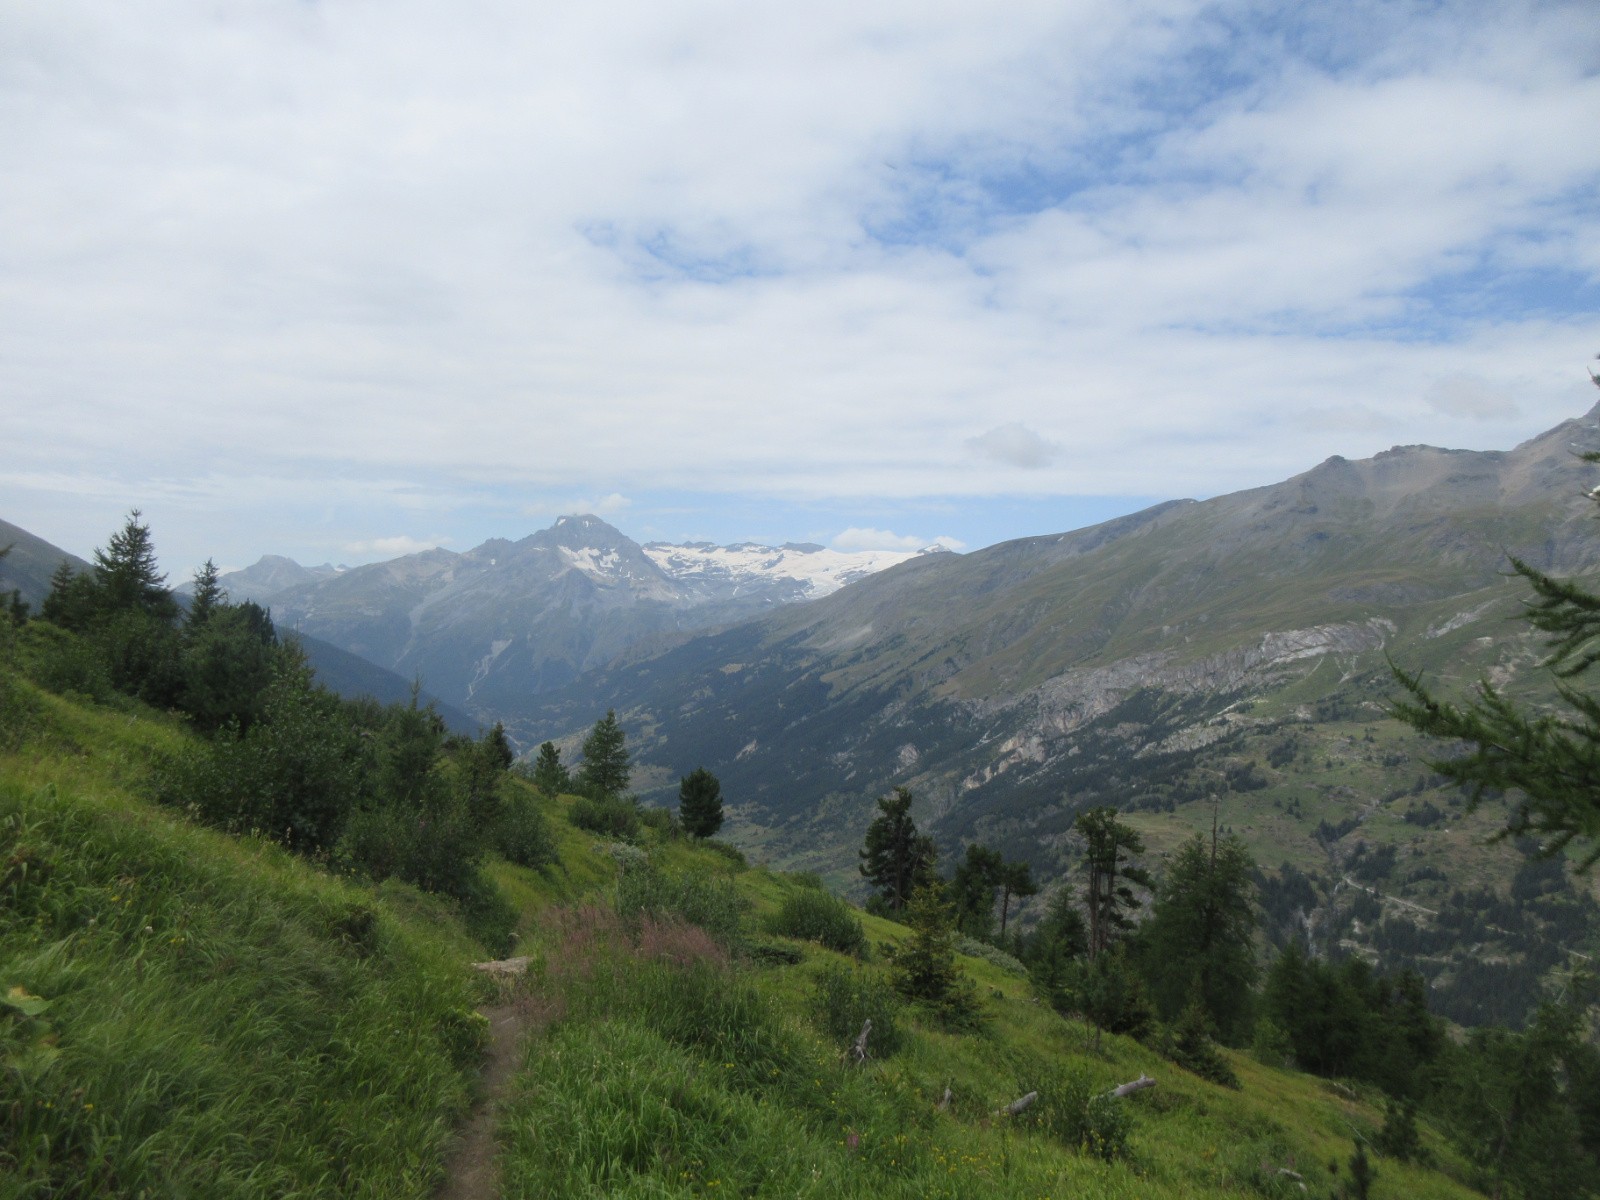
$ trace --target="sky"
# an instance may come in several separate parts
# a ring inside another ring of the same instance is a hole
[[[476,0],[7,0],[0,33],[0,516],[85,557],[139,508],[174,583],[208,557],[231,569],[267,553],[348,564],[532,533],[565,512],[594,511],[638,540],[809,541],[849,548],[980,545],[1083,526],[1163,499],[1214,495],[1286,479],[1335,453],[1359,458],[1401,443],[1505,449],[1593,405],[1587,371],[1600,338],[1600,4],[1462,0],[999,0],[983,4],[942,0],[615,0],[610,4]]]

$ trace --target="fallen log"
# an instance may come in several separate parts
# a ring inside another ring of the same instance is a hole
[[[1123,1084],[1102,1095],[1107,1098],[1121,1098],[1140,1090],[1156,1086],[1156,1080],[1141,1073],[1138,1079]]]
[[[864,1023],[860,1033],[848,1053],[852,1056],[857,1064],[864,1064],[868,1056],[868,1041],[872,1026],[871,1018],[867,1018]]]
[[[1031,1106],[1037,1099],[1038,1091],[1031,1091],[1000,1110],[1000,1115],[1014,1116],[1019,1114]]]

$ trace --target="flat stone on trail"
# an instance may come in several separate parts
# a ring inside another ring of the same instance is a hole
[[[532,961],[530,956],[519,956],[511,958],[470,964],[474,969],[498,977],[522,975],[526,973]]]

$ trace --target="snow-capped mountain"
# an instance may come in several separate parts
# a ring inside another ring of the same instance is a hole
[[[487,713],[563,684],[644,642],[655,647],[687,634],[835,592],[852,581],[917,556],[898,551],[840,552],[813,545],[757,546],[638,544],[596,516],[562,516],[551,527],[519,540],[493,539],[462,554],[439,548],[380,563],[315,575],[284,559],[270,559],[220,580],[236,599],[248,597],[270,603],[280,628],[298,629],[408,677],[418,675],[444,700]],[[265,590],[263,586],[297,578],[298,582]]]
[[[709,542],[678,544],[651,542],[641,548],[668,577],[709,587],[731,589],[730,596],[752,588],[788,588],[795,591],[794,599],[813,599],[828,595],[861,578],[926,553],[945,552],[943,547],[932,546],[916,551],[871,550],[867,551],[837,551],[812,543],[787,543],[777,548],[748,542],[723,547]]]

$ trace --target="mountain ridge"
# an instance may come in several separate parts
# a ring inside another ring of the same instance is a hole
[[[435,693],[485,714],[526,694],[557,688],[621,655],[837,590],[857,578],[915,556],[910,551],[845,552],[791,543],[782,547],[639,544],[593,514],[573,514],[519,539],[494,538],[461,553],[439,548],[299,582],[256,598],[271,603],[287,624],[404,675],[420,674]],[[231,590],[236,576],[221,580]]]

